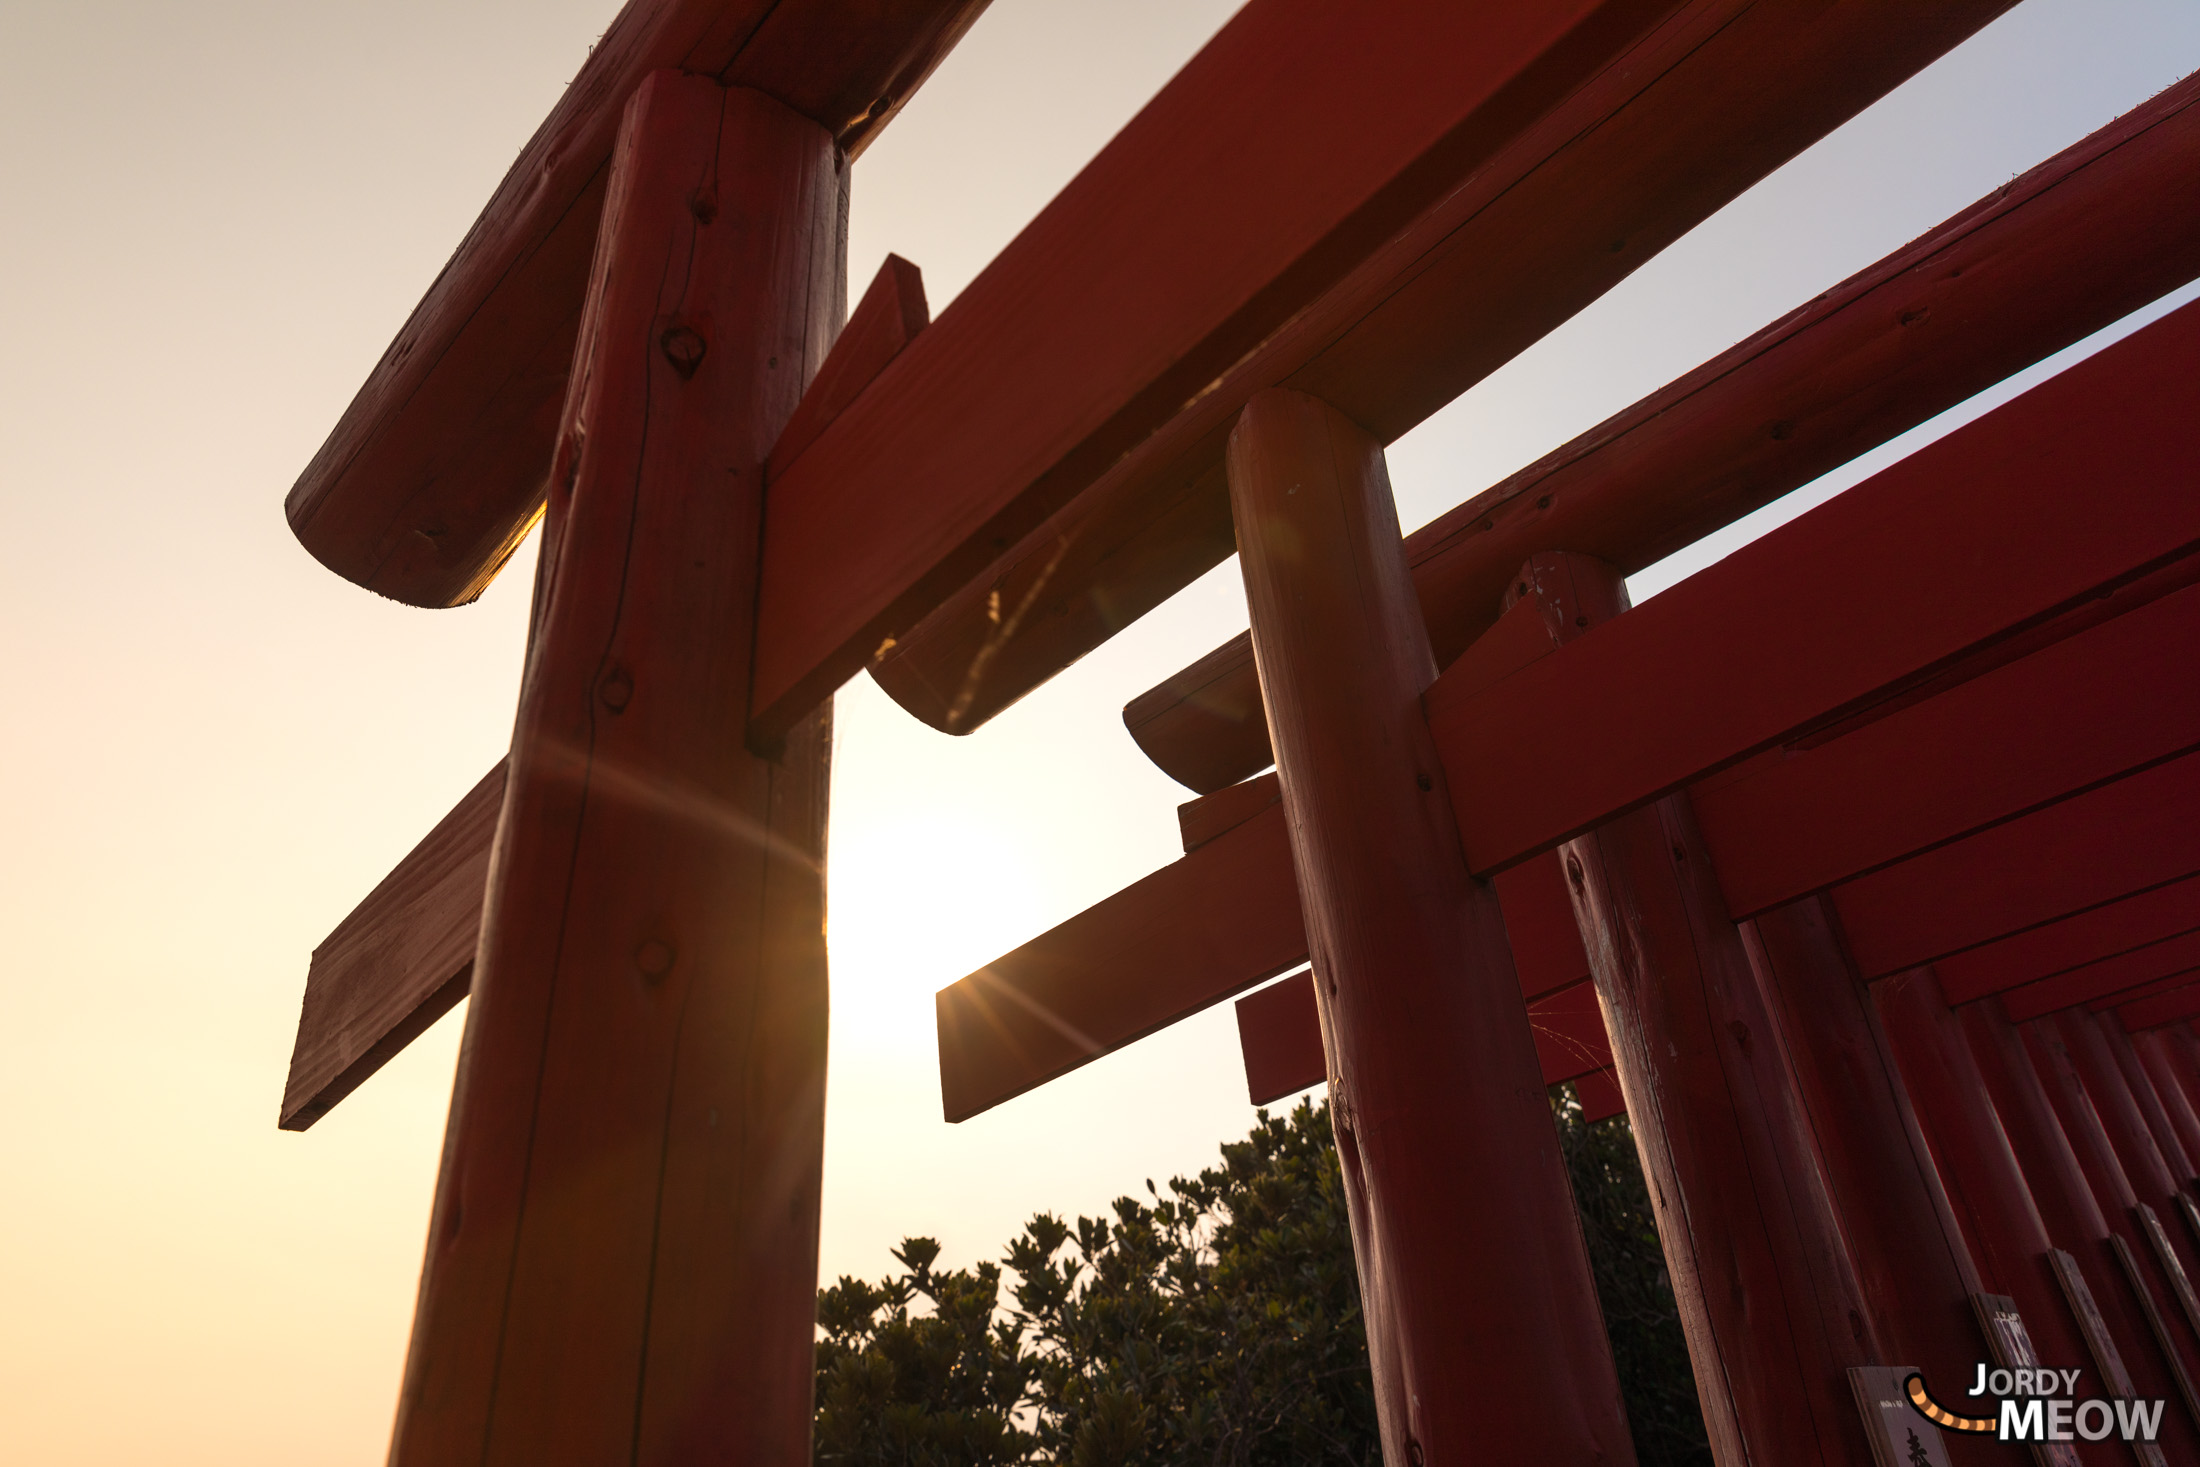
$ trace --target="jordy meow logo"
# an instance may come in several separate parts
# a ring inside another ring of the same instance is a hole
[[[2163,1399],[2075,1398],[2080,1370],[1994,1369],[1982,1363],[1966,1397],[1998,1399],[1998,1412],[1976,1415],[1951,1410],[1928,1391],[1920,1372],[1907,1375],[1904,1387],[1914,1408],[1944,1429],[1964,1433],[1992,1433],[2003,1441],[2103,1441],[2112,1435],[2121,1440],[2151,1443],[2157,1440],[2165,1404]]]

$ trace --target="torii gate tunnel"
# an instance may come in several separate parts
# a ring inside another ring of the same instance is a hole
[[[1186,856],[939,994],[944,1110],[955,1122],[1235,994],[1253,1101],[1329,1086],[1389,1467],[1635,1460],[1544,1090],[1572,1079],[1590,1116],[1627,1111],[1720,1463],[2200,1461],[2200,652],[2200,304],[2171,312],[1634,610],[1623,578],[2200,277],[2200,78],[2187,80],[1545,459],[1401,538],[1382,450],[1771,171],[2008,8],[2009,0],[1252,0],[932,324],[916,268],[893,257],[848,315],[844,235],[850,164],[981,12],[984,0],[630,0],[289,497],[292,527],[329,568],[390,598],[441,607],[476,597],[539,516],[545,537],[512,752],[315,953],[281,1123],[305,1128],[470,989],[472,997],[391,1458],[398,1465],[807,1461],[827,1016],[822,869],[832,691],[865,669],[919,719],[968,732],[1227,556],[1241,554],[1252,629],[1128,706],[1131,735],[1198,796],[1180,811]],[[1917,1372],[1947,1399],[1982,1366],[2082,1368],[2104,1397],[2168,1402],[2156,1441],[2007,1442],[1910,1416],[1920,1457],[1886,1457],[1879,1408]]]

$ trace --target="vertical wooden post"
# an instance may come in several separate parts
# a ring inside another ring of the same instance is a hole
[[[2081,1007],[2065,1010],[2055,1016],[2054,1028],[2109,1143],[2137,1200],[2146,1202],[2160,1222],[2166,1213],[2174,1223],[2179,1181],[2094,1015]],[[2163,1229],[2188,1276],[2200,1269],[2200,1257],[2192,1254],[2190,1237],[2181,1226],[2172,1231]],[[2196,1335],[2200,1335],[2200,1306],[2187,1309]]]
[[[2173,1194],[2190,1186],[2195,1176],[2194,1157],[2134,1040],[2118,1016],[2113,1012],[2082,1015],[2104,1044],[2152,1136],[2169,1173]]]
[[[1863,1460],[1867,1447],[1846,1374],[1847,1366],[1888,1363],[1829,1190],[1785,1037],[1726,908],[1685,792],[1618,819],[1560,849],[1656,1214],[1715,1456],[1722,1464],[1817,1464]],[[1567,641],[1627,608],[1624,583],[1615,568],[1589,556],[1554,554],[1534,557],[1516,579],[1506,603],[1536,597],[1555,638]]]
[[[1988,1351],[1971,1296],[1984,1291],[2014,1297],[2042,1360],[2083,1360],[2083,1342],[2069,1325],[2046,1272],[2044,1239],[2005,1141],[2000,1144],[1988,1207],[2020,1207],[2039,1246],[2015,1257],[1980,1250],[1975,1217],[1980,1202],[1978,1180],[1937,1166],[1868,994],[1849,958],[1829,901],[1815,895],[1774,909],[1741,926],[1745,949],[1779,1019],[1833,1200],[1878,1334],[1892,1361],[1921,1367],[1930,1382],[1965,1376]],[[1959,1434],[1949,1441],[1951,1454],[1981,1460],[2017,1460],[2011,1449]]]
[[[2108,1240],[2113,1232],[2131,1249],[2137,1240],[2127,1215],[2111,1219],[2106,1201],[2091,1183],[2071,1137],[2027,1047],[1999,1000],[1992,997],[1964,1006],[1959,1016],[1985,1085],[2052,1238],[2078,1258],[2092,1292],[2120,1348],[2139,1395],[2181,1400],[2178,1379],[2184,1361],[2172,1357],[2148,1320],[2166,1301],[2136,1295],[2135,1288],[2154,1289],[2154,1274],[2141,1253],[2142,1276],[2134,1281],[2114,1258]],[[2200,1424],[2173,1410],[2165,1420],[2165,1441],[2186,1441],[2186,1457],[2200,1460]]]
[[[1229,440],[1227,468],[1258,669],[1281,777],[1314,970],[1386,1458],[1391,1467],[1470,1462],[1632,1463],[1632,1442],[1496,898],[1469,875],[1419,700],[1436,671],[1406,562],[1380,445],[1328,405],[1296,392],[1268,390],[1246,405]]]
[[[2102,1249],[2106,1229],[2088,1193],[2074,1199],[2034,1191],[1993,1098],[1998,1089],[1955,1013],[1949,1009],[1933,969],[1921,968],[1880,980],[1871,991],[1893,1050],[1981,1273],[1990,1290],[2014,1298],[2043,1365],[2093,1370],[2092,1393],[2119,1394],[2119,1369],[2136,1394],[2169,1396],[2172,1392],[2147,1326],[2128,1303],[2127,1285]],[[2072,1253],[2109,1330],[2111,1357],[2097,1357],[2056,1276],[2048,1251],[2058,1245]],[[2085,1460],[2129,1461],[2123,1447],[2078,1445]],[[2041,1100],[2035,1123],[2056,1124]]]
[[[2180,1135],[2188,1163],[2200,1158],[2200,1112],[2196,1112],[2178,1070],[2171,1035],[2161,1030],[2147,1030],[2127,1036],[2129,1043],[2151,1079],[2156,1096],[2168,1120]],[[2188,1177],[2187,1184],[2200,1185]]]
[[[827,133],[764,95],[662,72],[645,81],[622,122],[559,442],[530,645],[467,1025],[391,1459],[395,1467],[722,1462],[798,1467],[808,1461],[826,1024],[822,870],[829,713],[813,714],[774,763],[744,749],[765,457],[844,312],[842,169]]]
[[[2184,1393],[2195,1423],[2200,1425],[2200,1337],[2182,1304],[2169,1263],[2161,1258],[2137,1218],[2138,1195],[2079,1072],[2063,1033],[2049,1019],[2034,1019],[2021,1026],[2025,1047],[2087,1181],[2098,1199],[2110,1231],[2127,1246],[2136,1272],[2135,1286],[2145,1286],[2141,1305],[2159,1319],[2166,1350],[2174,1353],[2187,1381],[2196,1387]]]

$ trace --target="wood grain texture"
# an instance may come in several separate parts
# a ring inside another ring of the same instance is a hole
[[[1936,961],[1935,968],[1951,1003],[1962,1004],[1988,994],[2055,977],[2097,962],[2109,961],[2179,935],[2200,930],[2200,879],[2187,877]]]
[[[2200,80],[2188,78],[1898,251],[1408,537],[1408,553],[1440,661],[1448,663],[1492,622],[1506,578],[1529,552],[1567,544],[1636,571],[2122,316],[2200,273],[2200,217],[2179,203],[2200,157]],[[1150,757],[1171,775],[1201,791],[1245,777],[1271,761],[1247,640],[1241,636],[1125,706],[1125,722]]]
[[[830,711],[798,729],[778,764],[743,749],[764,459],[844,315],[844,172],[827,131],[761,93],[659,72],[637,90],[620,131],[564,424],[474,985],[391,1456],[395,1467],[738,1460],[794,1466],[808,1461],[826,1030],[823,868]]]
[[[1791,1039],[1717,893],[1717,879],[1684,792],[1602,824],[1558,849],[1646,1177],[1714,1455],[1725,1461],[1813,1464],[1855,1459],[1864,1443],[1847,1390],[1847,1368],[1888,1357],[1866,1284],[1851,1253],[1817,1145]],[[1504,593],[1506,621],[1533,605],[1560,646],[1549,661],[1634,617],[1619,568],[1583,555],[1531,559]]]
[[[1412,593],[1380,445],[1330,406],[1299,394],[1270,390],[1247,403],[1227,450],[1231,504],[1321,1009],[1331,1097],[1386,1460],[1447,1462],[1477,1457],[1562,1464],[1629,1463],[1635,1456],[1496,898],[1468,876],[1418,698],[1436,671]]]
[[[1440,679],[1427,697],[1430,721],[1448,767],[1505,774],[1453,785],[1471,866],[1481,873],[1521,859],[1608,818],[1883,696],[2200,546],[2200,503],[2190,442],[2178,428],[2200,405],[2200,304],[2173,313],[1729,556],[1719,564],[1490,687],[1463,688]],[[1612,738],[1606,710],[1629,708],[1626,738]],[[2080,489],[2103,513],[2072,515]]]
[[[1930,991],[1930,970],[1919,970],[1881,984],[1876,1004],[1860,985],[1849,984],[1877,1037],[1876,1047],[1888,1057],[1885,1073],[1919,1143],[1915,1154],[1935,1176],[1931,1184],[1948,1220],[1917,1218],[1934,1229],[1917,1237],[1938,1241],[1941,1227],[1974,1283],[1962,1303],[1983,1290],[2014,1299],[2040,1361],[2085,1362],[2090,1344],[2065,1300],[2046,1252],[2053,1246],[2008,1141],[1995,1118],[1982,1077],[1956,1018]],[[1966,1306],[1941,1317],[1943,1350],[1968,1346],[1973,1360],[1992,1358],[1971,1310]],[[1897,1329],[1927,1323],[1923,1303],[1943,1297],[1950,1279],[1943,1275],[1936,1288],[1905,1309],[1897,1297]],[[2081,1460],[2106,1467],[2125,1455],[2121,1447],[2091,1449]],[[1906,1265],[1899,1237],[1883,1232],[1860,1240],[1892,1245],[1895,1267]],[[2014,1453],[1973,1444],[1973,1460],[2013,1461]],[[1878,1189],[1867,1174],[1841,1180],[1864,1183],[1866,1208]],[[2122,1352],[2112,1340],[2103,1343],[2120,1370]],[[1868,1248],[1860,1248],[1867,1277],[1873,1272]]]
[[[1922,7],[1863,0],[1806,7],[1695,0],[1668,16],[1328,291],[1295,304],[1296,317],[1168,405],[1173,416],[903,639],[873,671],[914,714],[952,732],[978,725],[1232,553],[1221,471],[1223,441],[1236,411],[1253,393],[1276,384],[1319,395],[1389,443],[1595,299],[1718,208],[2006,7],[2002,0]],[[998,638],[985,613],[989,596],[1033,608],[1012,638]]]
[[[2152,1398],[2177,1396],[2185,1366],[2174,1342],[2161,1342],[2149,1323],[2155,1300],[2136,1291],[2159,1287],[2143,1273],[2136,1280],[2126,1274],[2109,1245],[2114,1229],[2080,1162],[2075,1145],[2024,1042],[1997,1003],[1989,1000],[1956,1011],[2002,1131],[2021,1164],[2027,1187],[2052,1240],[2077,1259],[2139,1395]],[[2192,1422],[2174,1410],[2165,1413],[2164,1440],[2184,1458],[2200,1451],[2200,1438]],[[1874,987],[1882,995],[1896,991],[1888,985],[1914,981],[1905,975]],[[1950,1150],[1967,1140],[1963,1134],[1950,1132]],[[1887,1020],[1891,1034],[1900,1022],[1891,1011]],[[1987,1146],[1984,1136],[1971,1136],[1967,1144]]]
[[[957,1123],[1305,961],[1308,949],[1292,873],[1288,833],[1281,806],[1270,805],[1258,815],[936,994],[943,1113]]]
[[[1932,1380],[1959,1374],[1988,1350],[1969,1301],[1981,1290],[2018,1297],[2040,1359],[2080,1359],[2084,1342],[2057,1309],[2052,1281],[2033,1257],[1977,1257],[1924,1135],[1873,1002],[1848,958],[1833,911],[1821,896],[1774,908],[1741,927],[1745,953],[1788,1044],[1789,1059],[1809,1129],[1875,1330],[1893,1358],[1915,1364]],[[2017,1166],[2004,1147],[1998,1162],[2014,1178]],[[1992,1460],[1973,1447],[1973,1460]]]
[[[764,738],[851,676],[1102,474],[1430,206],[1486,166],[1674,6],[1675,0],[1372,0],[1346,9],[1298,0],[1254,0],[1225,25],[953,302],[939,319],[773,488],[761,609],[755,719]],[[1026,597],[1003,591],[997,627],[981,591],[975,609],[988,637],[1013,622]],[[938,690],[951,708],[961,689]]]
[[[929,311],[919,268],[897,255],[889,254],[847,321],[773,448],[766,465],[767,483],[785,470],[852,403],[929,323]]]
[[[2200,756],[2189,755],[1840,885],[1831,891],[1856,958],[1866,977],[1882,976],[2068,917],[2200,873],[2200,831],[2189,813],[2200,806]]]
[[[1692,786],[1692,796],[1732,914],[1742,918],[2200,747],[2200,681],[2185,672],[2200,663],[2200,586],[2193,585],[1831,739],[1782,748]]]
[[[491,848],[506,779],[501,760],[314,951],[308,974],[296,1041],[280,1112],[281,1129],[306,1130],[466,995],[470,985]]]
[[[2159,1254],[2138,1209],[2156,1194],[2155,1177],[2129,1171],[2126,1158],[2154,1170],[2160,1157],[2147,1158],[2134,1127],[2143,1125],[2108,1076],[2113,1062],[2105,1068],[2083,1046],[2066,1013],[2058,1018],[2033,1020],[2019,1026],[2042,1083],[2109,1222],[2110,1229],[2142,1262],[2149,1303],[2168,1326],[2160,1331],[2167,1351],[2181,1359],[2188,1380],[2200,1379],[2200,1333],[2195,1333],[2195,1319],[2184,1309],[2177,1272],[2191,1272],[2190,1258]],[[2189,1388],[2180,1387],[2190,1408],[2200,1420],[2200,1401]]]
[[[603,203],[614,136],[626,103],[647,75],[665,68],[705,75],[772,95],[832,133],[851,159],[875,137],[984,9],[987,0],[628,0],[290,492],[285,513],[302,544],[333,571],[386,596],[422,607],[458,605],[479,596],[539,516]]]

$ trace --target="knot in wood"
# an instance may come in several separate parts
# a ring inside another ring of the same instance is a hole
[[[633,685],[631,677],[624,668],[615,668],[603,678],[599,686],[599,698],[614,713],[622,712],[631,700]]]
[[[667,359],[682,378],[692,378],[707,352],[707,343],[701,335],[691,328],[683,325],[676,325],[665,329],[660,338],[660,346]]]
[[[663,978],[673,967],[676,956],[675,950],[668,944],[657,940],[649,940],[638,946],[634,953],[634,960],[637,971],[648,981],[654,982]]]

